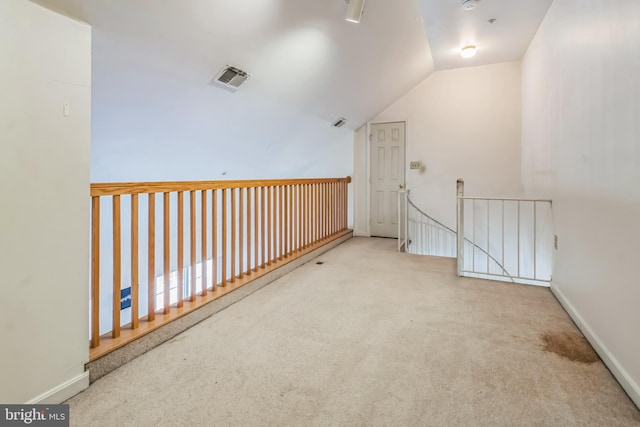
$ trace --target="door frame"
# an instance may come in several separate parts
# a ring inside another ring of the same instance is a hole
[[[397,123],[405,123],[404,154],[403,162],[404,166],[404,171],[405,191],[407,188],[407,150],[409,139],[409,121],[406,117],[405,119],[391,120],[379,120],[367,122],[366,127],[365,141],[366,153],[366,175],[365,179],[366,185],[366,198],[365,196],[366,221],[365,228],[367,237],[371,237],[371,137],[371,126],[376,124]]]

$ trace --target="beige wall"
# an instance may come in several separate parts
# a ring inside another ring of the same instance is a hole
[[[451,227],[455,227],[456,179],[465,179],[467,195],[496,196],[518,196],[521,192],[520,147],[521,106],[520,89],[520,61],[442,71],[434,73],[375,118],[372,122],[407,121],[406,176],[412,199],[427,213]],[[368,222],[367,203],[367,167],[368,161],[366,127],[356,133],[355,172],[357,179],[355,188],[356,208],[355,230],[365,236]],[[409,170],[409,161],[420,161],[426,166],[424,171]]]
[[[90,120],[90,66],[91,28],[25,0],[3,0],[0,5],[0,150],[0,299],[2,306],[0,313],[0,403],[60,402],[89,385],[84,371],[84,364],[88,359],[88,267]],[[63,103],[69,103],[69,117],[63,115]]]
[[[552,288],[631,397],[640,405],[640,341],[638,331],[640,324],[640,284],[635,267],[640,249],[640,27],[640,3],[636,0],[595,0],[587,2],[579,0],[554,1],[523,61],[523,119],[522,158],[523,180],[526,192],[535,196],[552,196],[559,246],[556,256]]]

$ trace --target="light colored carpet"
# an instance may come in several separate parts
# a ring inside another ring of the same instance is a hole
[[[640,413],[602,363],[589,358],[590,347],[580,348],[582,337],[548,289],[455,277],[453,260],[395,253],[396,240],[354,238],[95,382],[89,389],[69,401],[71,426],[297,426],[301,425],[406,426],[640,426]]]

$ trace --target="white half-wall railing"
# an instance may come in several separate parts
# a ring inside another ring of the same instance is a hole
[[[399,210],[400,214],[399,229],[398,250],[404,252],[414,254],[455,258],[456,256],[456,232],[428,215],[417,207],[409,197],[409,190],[399,192]]]
[[[464,196],[464,180],[457,180],[457,236],[458,246],[457,261],[458,275],[516,282],[526,284],[548,286],[552,278],[552,269],[553,249],[555,240],[552,211],[552,201],[545,199],[470,197]],[[471,251],[461,244],[463,240],[471,242]]]
[[[409,190],[399,192],[399,210],[400,214],[398,247],[399,251],[413,254],[454,258],[457,258],[457,235],[456,231],[428,215],[413,203],[409,196]],[[464,239],[464,254],[470,258],[475,250],[489,258],[492,270],[500,270],[509,275],[500,262],[482,248],[468,239]]]

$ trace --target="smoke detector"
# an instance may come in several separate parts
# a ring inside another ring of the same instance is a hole
[[[212,83],[229,90],[235,92],[241,84],[245,82],[250,75],[246,72],[238,68],[231,66],[227,65],[212,79]]]
[[[476,8],[477,6],[478,0],[462,0],[462,5],[464,10],[472,10]]]

